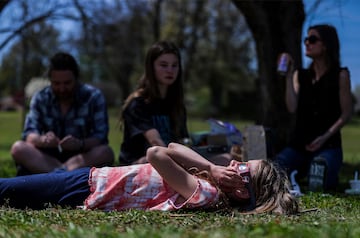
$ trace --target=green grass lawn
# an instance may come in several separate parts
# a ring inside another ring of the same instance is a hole
[[[355,170],[360,170],[360,149],[359,145],[360,131],[360,119],[355,119],[343,129],[343,139],[345,163],[341,173],[341,182],[338,194],[333,195],[317,193],[307,193],[299,199],[303,213],[293,216],[280,216],[268,214],[252,215],[245,215],[234,212],[227,213],[213,212],[148,212],[142,211],[110,212],[71,210],[54,207],[39,211],[10,209],[6,207],[0,207],[0,237],[147,237],[234,237],[360,237],[360,196],[350,196],[343,193],[344,189],[348,188],[348,182],[353,176]],[[20,113],[12,112],[0,112],[0,177],[10,177],[15,175],[15,169],[9,151],[12,143],[20,138],[22,117]],[[110,145],[114,150],[117,158],[122,137],[117,121],[117,112],[110,111]],[[189,124],[190,131],[208,130],[208,124],[202,120],[190,119]],[[233,122],[241,129],[245,126],[247,122]]]

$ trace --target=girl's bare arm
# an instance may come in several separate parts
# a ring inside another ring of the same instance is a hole
[[[231,190],[239,186],[242,182],[241,178],[234,169],[228,167],[218,166],[213,164],[194,151],[187,147],[176,143],[170,143],[168,148],[158,147],[153,147],[148,150],[147,156],[148,160],[166,181],[178,192],[187,199],[195,190],[197,185],[196,178],[192,175],[188,173],[188,169],[194,167],[201,171],[208,171],[224,192],[225,191]]]

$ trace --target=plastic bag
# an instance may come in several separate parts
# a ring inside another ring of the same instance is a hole
[[[242,144],[242,133],[236,127],[236,126],[229,122],[225,122],[211,118],[206,121],[210,124],[210,134],[225,134],[228,140],[228,144],[231,145],[235,144],[240,145]]]

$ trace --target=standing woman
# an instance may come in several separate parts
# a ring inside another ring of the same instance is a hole
[[[176,142],[183,138],[188,137],[188,133],[186,123],[186,111],[184,101],[184,94],[182,76],[181,58],[179,50],[174,43],[165,41],[160,41],[151,46],[147,53],[145,63],[145,72],[139,82],[137,89],[128,96],[123,107],[121,118],[124,132],[121,147],[119,159],[121,165],[127,165],[147,162],[145,157],[147,148],[157,145],[160,146],[166,146],[171,142]]]
[[[293,170],[298,170],[299,174],[305,176],[309,170],[310,164],[314,158],[319,156],[325,159],[327,166],[326,179],[323,187],[327,191],[335,189],[338,182],[338,177],[343,159],[342,143],[340,130],[351,117],[352,111],[352,100],[351,93],[350,74],[348,69],[341,67],[340,58],[340,46],[338,37],[335,27],[328,25],[313,25],[308,30],[308,34],[304,41],[306,49],[306,56],[310,57],[312,61],[308,69],[301,69],[297,70],[292,74],[291,70],[287,73],[286,82],[286,101],[287,107],[290,113],[296,113],[296,124],[293,136],[289,146],[282,151],[276,158],[280,165],[287,169],[290,174]]]

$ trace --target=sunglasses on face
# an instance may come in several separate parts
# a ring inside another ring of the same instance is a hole
[[[243,178],[243,182],[245,183],[249,183],[250,181],[250,169],[248,165],[248,163],[243,162],[238,165],[238,171],[242,178]]]
[[[304,45],[307,41],[309,44],[314,44],[318,41],[320,41],[322,40],[318,37],[314,35],[309,35],[311,36],[305,37],[304,41]]]
[[[240,175],[243,179],[245,186],[249,193],[249,199],[248,199],[244,202],[241,210],[246,211],[250,211],[256,208],[256,201],[255,194],[252,188],[251,184],[250,169],[248,165],[248,163],[240,163],[238,167],[238,170]]]

